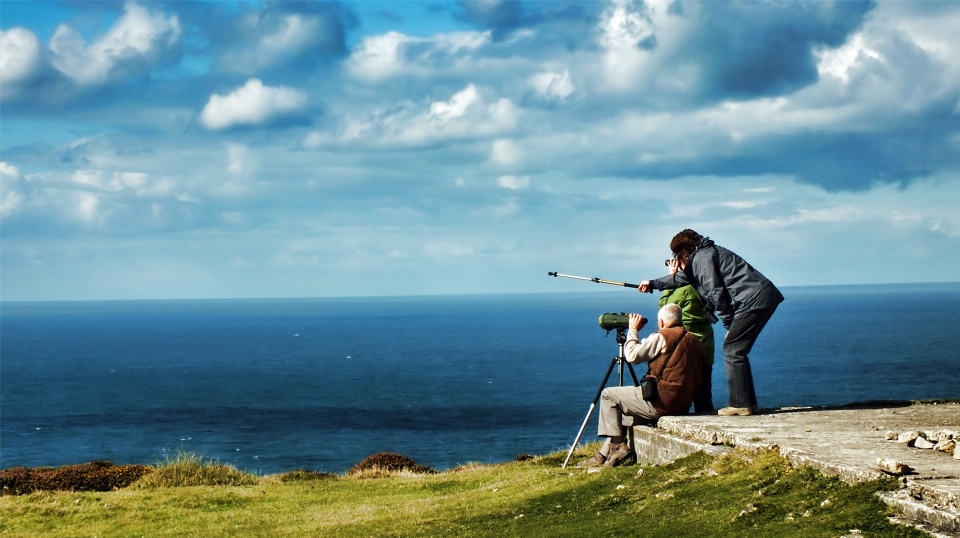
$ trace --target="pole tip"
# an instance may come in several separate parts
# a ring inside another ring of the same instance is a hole
[[[552,276],[556,277],[557,276],[557,272],[548,272],[548,276]]]

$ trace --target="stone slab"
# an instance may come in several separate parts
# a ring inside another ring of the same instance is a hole
[[[960,403],[935,404],[885,404],[822,408],[798,407],[763,410],[752,416],[721,417],[714,415],[695,415],[660,418],[656,428],[636,427],[638,461],[664,464],[674,453],[680,457],[696,451],[693,447],[724,446],[751,449],[776,449],[793,464],[814,467],[829,476],[835,475],[848,482],[870,480],[886,476],[876,466],[880,458],[900,462],[914,469],[900,479],[905,488],[883,500],[898,507],[906,518],[932,523],[945,536],[960,535],[960,460],[947,453],[912,447],[888,438],[890,432],[897,434],[914,431],[935,432],[945,430],[960,433]],[[663,436],[677,438],[677,442],[664,440]]]

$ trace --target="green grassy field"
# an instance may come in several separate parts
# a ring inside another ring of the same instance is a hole
[[[154,478],[121,490],[100,493],[36,492],[24,496],[0,496],[0,536],[104,537],[213,536],[492,536],[666,536],[768,536],[841,537],[857,531],[864,536],[926,536],[913,529],[888,523],[886,507],[873,492],[896,487],[893,480],[849,485],[806,468],[793,469],[775,453],[736,453],[716,459],[699,453],[665,466],[627,466],[590,472],[573,467],[559,468],[565,454],[558,453],[527,461],[488,465],[469,465],[443,473],[377,472],[311,479],[306,475],[255,477],[246,485],[171,487]],[[580,452],[585,457],[598,447],[593,444]]]

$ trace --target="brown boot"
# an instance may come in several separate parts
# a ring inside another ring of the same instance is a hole
[[[576,465],[581,468],[602,466],[607,461],[607,457],[599,452],[597,452],[594,456],[589,459],[580,462]]]
[[[634,456],[634,452],[627,443],[623,443],[619,444],[610,444],[609,454],[604,464],[604,466],[612,467],[628,461]]]

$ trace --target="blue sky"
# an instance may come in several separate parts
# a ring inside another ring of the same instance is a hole
[[[689,227],[739,253],[779,285],[960,281],[960,2],[630,2],[206,2],[3,2],[0,12],[0,299],[15,300],[334,296],[569,291],[595,290],[596,285],[547,278],[547,270],[633,282],[662,275],[670,237]]]

